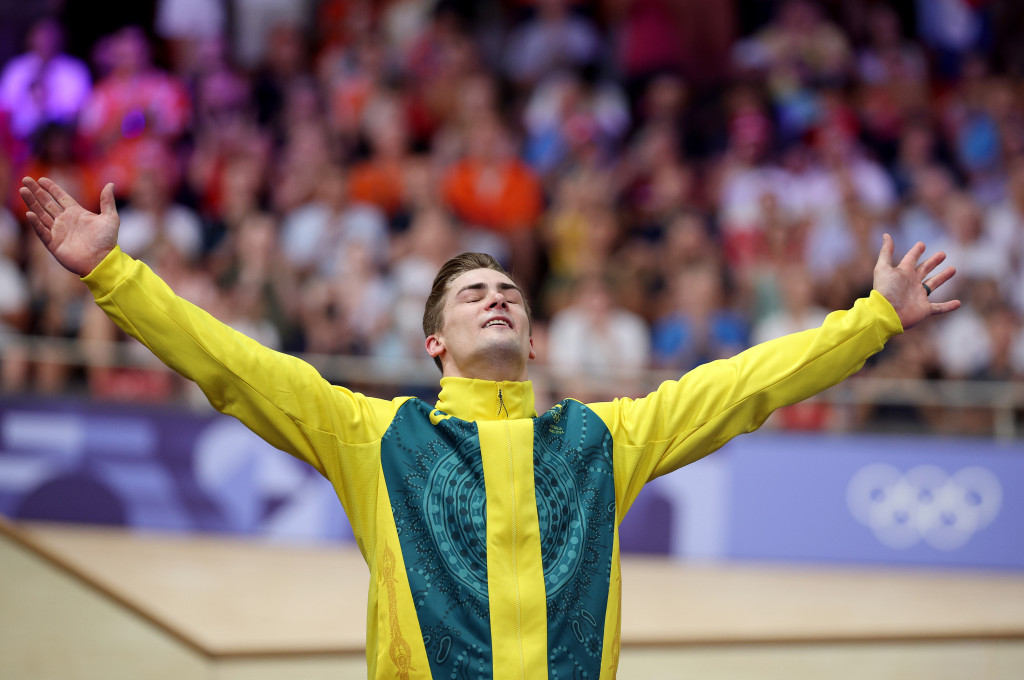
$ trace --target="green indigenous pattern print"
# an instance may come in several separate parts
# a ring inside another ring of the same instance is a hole
[[[534,471],[547,601],[549,678],[600,677],[605,617],[609,592],[616,513],[612,456],[613,444],[611,435],[604,423],[588,408],[575,400],[565,400],[535,420]]]
[[[479,439],[476,425],[451,417],[432,424],[430,416],[433,408],[420,399],[410,399],[400,408],[381,442],[381,461],[415,606],[433,678],[489,678],[493,675],[487,578],[485,486]]]

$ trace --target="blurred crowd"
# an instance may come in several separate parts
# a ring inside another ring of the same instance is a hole
[[[88,370],[74,369],[9,341],[16,336],[119,340],[122,336],[88,299],[86,288],[47,257],[24,223],[17,188],[23,175],[51,177],[93,210],[103,184],[114,181],[121,219],[120,246],[151,265],[177,292],[263,344],[289,352],[366,356],[386,361],[424,356],[421,315],[432,278],[445,258],[467,249],[491,252],[533,295],[538,355],[569,394],[575,377],[604,378],[620,393],[641,367],[681,372],[773,337],[818,325],[829,310],[847,307],[869,291],[883,231],[893,234],[900,254],[919,240],[946,253],[960,274],[934,296],[964,300],[963,310],[895,341],[864,373],[883,377],[1015,380],[1024,376],[1024,8],[1011,0],[311,0],[155,0],[144,22],[102,26],[77,54],[65,48],[79,27],[61,8],[26,19],[24,51],[10,56],[0,71],[0,186],[9,209],[0,214],[0,331],[3,389],[54,391],[85,385],[93,395],[164,395],[176,389],[167,377],[127,377],[98,354]]]

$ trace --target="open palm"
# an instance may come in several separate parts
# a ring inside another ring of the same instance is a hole
[[[41,178],[38,182],[26,176],[19,193],[29,210],[26,215],[28,221],[42,242],[59,263],[72,272],[80,276],[86,276],[116,246],[119,223],[113,192],[113,184],[107,184],[100,194],[100,213],[96,214],[85,209],[61,187],[47,178]]]
[[[951,265],[928,279],[934,269],[945,260],[945,253],[937,252],[918,265],[919,260],[925,251],[925,244],[920,242],[914,245],[897,265],[893,266],[894,242],[890,234],[884,234],[882,247],[874,271],[874,288],[888,300],[898,315],[904,330],[908,330],[930,316],[948,313],[960,307],[960,301],[930,302],[928,295],[954,276],[957,271]]]

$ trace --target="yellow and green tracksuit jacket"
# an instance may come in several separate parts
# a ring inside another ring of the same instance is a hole
[[[645,482],[707,455],[736,435],[756,429],[774,409],[807,398],[853,373],[892,335],[903,331],[894,310],[878,292],[829,317],[822,327],[760,345],[733,358],[704,365],[642,398],[587,404],[568,399],[537,415],[531,383],[444,378],[436,405],[417,398],[375,399],[327,383],[311,366],[295,358],[266,349],[178,297],[143,264],[115,249],[85,280],[105,312],[176,371],[197,383],[218,410],[236,417],[270,443],[311,464],[335,486],[370,572],[367,624],[367,658],[370,678],[609,678],[615,675],[619,652],[620,608],[619,524]]]

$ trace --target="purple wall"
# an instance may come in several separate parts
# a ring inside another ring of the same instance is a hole
[[[869,562],[1024,568],[1024,442],[998,443],[989,440],[859,435],[842,436],[761,432],[737,438],[718,453],[648,485],[628,515],[621,531],[623,550],[668,553],[692,559],[766,559]],[[352,536],[331,485],[310,467],[268,446],[233,419],[216,413],[54,400],[22,401],[0,400],[0,513],[14,517],[116,524],[154,529],[227,532],[296,539],[335,540]]]

